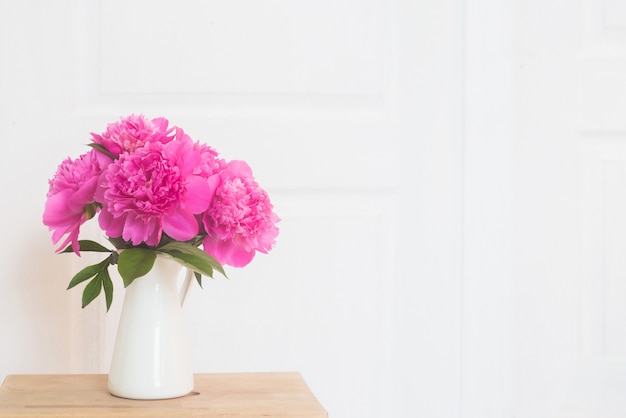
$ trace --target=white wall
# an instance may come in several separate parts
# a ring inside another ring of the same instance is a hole
[[[204,290],[194,289],[185,309],[196,372],[299,370],[332,417],[510,417],[595,416],[626,411],[615,382],[623,381],[626,355],[624,239],[624,111],[626,11],[619,1],[512,0],[376,1],[179,1],[0,1],[0,188],[3,192],[0,249],[0,378],[11,373],[106,373],[122,296],[120,283],[112,311],[105,316],[102,303],[80,310],[80,290],[64,290],[72,273],[89,261],[55,253],[41,218],[48,180],[63,157],[82,153],[89,134],[122,115],[134,112],[166,117],[231,158],[247,160],[271,196],[282,221],[277,249],[242,270],[230,271],[231,280],[208,281]],[[97,236],[96,226],[85,229]]]
[[[246,159],[270,194],[282,221],[277,248],[245,269],[229,271],[230,280],[207,281],[204,290],[194,289],[185,309],[195,371],[299,370],[332,417],[414,416],[418,411],[458,412],[458,352],[459,330],[461,127],[447,122],[462,119],[462,13],[457,0],[426,7],[409,2],[180,1],[60,1],[0,1],[0,129],[2,141],[3,236],[0,255],[3,272],[0,282],[0,377],[10,373],[106,373],[122,294],[119,279],[113,309],[105,316],[102,303],[79,309],[80,289],[65,291],[68,280],[89,259],[54,254],[49,234],[40,223],[48,179],[65,156],[83,153],[91,131],[101,132],[107,123],[132,112],[165,117],[222,152],[227,159]],[[98,236],[94,225],[83,229]]]

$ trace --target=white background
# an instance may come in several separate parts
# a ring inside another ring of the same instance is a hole
[[[230,279],[207,280],[204,289],[194,288],[185,310],[195,372],[300,371],[332,418],[623,416],[626,379],[626,113],[626,7],[617,0],[286,1],[156,1],[0,0],[0,267],[0,378],[13,373],[107,373],[123,289],[118,279],[113,309],[106,315],[102,301],[80,310],[80,289],[64,290],[71,276],[91,259],[56,254],[41,220],[48,180],[64,157],[85,153],[90,132],[101,132],[108,123],[132,112],[164,117],[220,151],[225,158],[248,160],[282,218],[277,247],[242,270],[229,270]],[[102,238],[95,224],[85,226],[86,238]]]

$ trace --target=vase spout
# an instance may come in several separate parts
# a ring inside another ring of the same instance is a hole
[[[191,287],[192,279],[193,281],[194,272],[190,269],[186,268],[185,271],[185,276],[181,287],[179,293],[180,307],[184,306],[185,301]]]

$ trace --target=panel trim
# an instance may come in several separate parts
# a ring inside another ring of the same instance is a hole
[[[150,93],[115,93],[103,91],[101,87],[101,26],[99,18],[102,0],[91,2],[77,2],[75,18],[76,24],[77,73],[76,84],[76,109],[75,116],[79,117],[118,113],[122,109],[149,111],[159,108],[159,113],[172,113],[184,109],[185,114],[227,118],[263,118],[274,119],[283,117],[338,118],[346,117],[360,119],[379,118],[388,119],[395,113],[397,105],[397,35],[396,1],[382,2],[384,14],[380,19],[382,43],[381,60],[381,92],[377,94],[324,94],[306,93],[280,94],[269,92],[232,93],[227,91]]]
[[[605,163],[611,161],[618,161],[626,163],[626,135],[620,134],[604,134],[596,133],[583,135],[582,150],[583,159],[582,214],[582,253],[585,257],[582,261],[581,306],[581,353],[584,359],[596,361],[610,357],[606,349],[606,272],[604,268],[606,249],[605,234],[606,230],[605,219],[605,190],[604,185],[606,180]]]

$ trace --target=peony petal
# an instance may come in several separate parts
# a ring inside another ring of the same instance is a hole
[[[105,208],[103,208],[99,215],[98,220],[99,225],[101,229],[105,231],[108,236],[112,238],[117,238],[122,236],[123,229],[124,223],[124,217],[114,218],[112,214]]]
[[[231,240],[221,240],[217,237],[213,237],[207,236],[203,241],[203,250],[208,253],[218,260],[222,264],[234,267],[243,267],[251,262],[255,255],[254,249],[250,250],[246,250],[243,246],[237,244]]]
[[[222,264],[226,264],[230,257],[233,248],[229,245],[225,245],[224,242],[215,236],[207,236],[203,239],[203,247],[204,251],[211,255],[216,259]]]
[[[244,161],[237,160],[233,160],[228,163],[228,170],[233,177],[252,177],[253,173],[251,167]]]
[[[67,225],[69,219],[73,218],[75,216],[69,212],[67,205],[68,200],[72,197],[72,191],[68,189],[48,197],[44,207],[43,221],[44,225],[54,228],[59,224]]]
[[[255,255],[255,250],[246,251],[243,247],[235,247],[227,264],[233,267],[243,267],[251,262]]]
[[[160,238],[160,230],[155,232],[155,225],[151,222],[147,222],[143,219],[133,214],[128,214],[124,222],[122,237],[125,241],[131,241],[133,245],[138,245],[144,242],[149,245],[157,245]]]
[[[177,240],[184,241],[189,240],[198,234],[199,230],[198,222],[195,217],[191,212],[182,210],[178,208],[164,218],[163,227],[163,231],[169,236]]]
[[[98,183],[98,177],[93,177],[82,184],[73,194],[68,200],[68,208],[73,211],[82,212],[86,206],[94,202],[94,195],[96,187]]]
[[[204,212],[209,206],[213,197],[212,188],[206,180],[198,176],[190,176],[187,180],[186,186],[187,190],[185,196],[184,207],[193,214],[198,214]]]
[[[147,245],[154,246],[158,245],[161,238],[162,231],[159,218],[149,218],[145,223],[144,235],[142,239]]]

